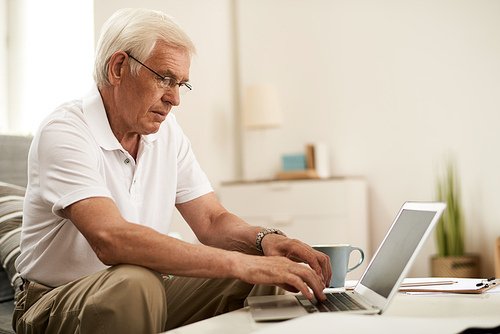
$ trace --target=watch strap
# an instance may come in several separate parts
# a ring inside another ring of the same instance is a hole
[[[268,228],[258,233],[256,240],[256,246],[258,251],[263,254],[262,244],[261,246],[261,244],[264,237],[269,234],[276,234],[281,235],[286,237],[286,236],[281,230],[274,228]]]

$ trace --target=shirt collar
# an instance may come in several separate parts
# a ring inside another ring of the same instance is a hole
[[[83,111],[87,123],[94,137],[102,148],[106,150],[122,150],[123,148],[114,135],[111,129],[102,98],[97,86],[94,84],[92,88],[83,98]],[[141,136],[141,142],[146,145],[150,144],[157,139],[158,133],[149,135]]]

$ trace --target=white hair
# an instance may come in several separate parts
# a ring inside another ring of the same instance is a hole
[[[102,28],[100,37],[97,44],[94,68],[94,79],[99,88],[100,87],[110,84],[108,76],[109,63],[112,55],[119,51],[124,51],[143,61],[149,57],[157,42],[161,41],[172,47],[179,48],[187,51],[190,57],[196,53],[195,46],[187,35],[171,17],[159,11],[144,9],[137,9],[126,8],[117,11],[108,19]],[[132,75],[137,75],[140,65],[134,61],[130,66]]]

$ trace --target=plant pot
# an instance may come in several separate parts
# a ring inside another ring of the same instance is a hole
[[[480,256],[475,254],[467,254],[463,256],[451,256],[445,257],[433,256],[431,260],[431,272],[432,276],[437,277],[445,277],[468,278],[476,278],[480,277]]]

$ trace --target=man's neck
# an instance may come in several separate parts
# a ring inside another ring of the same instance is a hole
[[[120,119],[118,116],[113,114],[112,111],[115,110],[112,97],[113,92],[111,87],[103,87],[99,89],[103,102],[106,113],[110,127],[114,135],[120,143],[125,150],[136,160],[140,143],[140,135],[136,133],[123,133],[118,130],[122,128],[119,123]]]
[[[134,135],[124,136],[120,142],[120,143],[125,150],[126,150],[136,161],[139,148],[141,135],[136,134]]]

